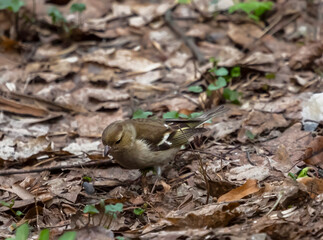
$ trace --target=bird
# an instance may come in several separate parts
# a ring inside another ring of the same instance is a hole
[[[123,167],[129,169],[145,169],[153,167],[159,176],[161,175],[161,169],[171,161],[184,144],[188,143],[189,138],[199,133],[205,132],[207,129],[200,126],[209,120],[226,112],[229,109],[222,105],[214,109],[210,110],[195,118],[189,119],[154,119],[150,118],[144,119],[132,119],[115,121],[106,127],[102,134],[102,142],[104,146],[104,158],[110,153],[116,162]]]

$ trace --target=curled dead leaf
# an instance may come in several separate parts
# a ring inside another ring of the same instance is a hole
[[[311,165],[318,166],[321,168],[323,168],[323,136],[318,136],[311,142],[305,151],[304,154],[303,159],[304,157],[304,162]]]
[[[261,189],[257,186],[257,180],[252,179],[248,179],[245,184],[239,187],[234,189],[227,193],[221,196],[218,200],[218,202],[223,202],[236,201],[241,199],[244,197],[257,192]]]

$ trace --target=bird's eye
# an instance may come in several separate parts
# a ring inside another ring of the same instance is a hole
[[[121,139],[119,139],[119,140],[115,142],[115,144],[119,144],[121,141]]]

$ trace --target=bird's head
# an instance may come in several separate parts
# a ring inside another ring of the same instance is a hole
[[[136,132],[133,126],[129,124],[124,121],[117,121],[113,123],[106,127],[102,134],[102,142],[105,148],[104,149],[104,156],[107,156],[111,151],[111,153],[121,151],[125,151],[125,150],[133,145],[135,140],[136,134]]]

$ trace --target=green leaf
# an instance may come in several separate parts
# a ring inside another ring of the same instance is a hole
[[[75,240],[76,238],[76,231],[67,231],[69,232],[65,232],[63,235],[58,238],[58,240]]]
[[[16,230],[15,240],[26,240],[28,239],[29,231],[29,225],[26,223],[22,224],[24,225],[19,226]]]
[[[272,9],[274,3],[270,1],[264,2],[252,1],[248,1],[250,2],[238,3],[234,5],[229,8],[229,13],[232,13],[239,10],[244,11],[248,16],[249,17],[257,21],[258,21],[260,16],[267,11]]]
[[[231,77],[240,77],[241,75],[241,71],[240,67],[233,67],[230,72]]]
[[[228,100],[233,103],[236,104],[240,104],[239,98],[241,95],[242,94],[236,91],[232,90],[231,90],[228,88],[224,88],[223,93],[223,97],[227,100]]]
[[[25,5],[25,3],[21,0],[1,0],[0,3],[0,10],[5,9],[9,9],[7,10],[11,11],[15,13],[19,11],[21,7]]]
[[[114,205],[112,204],[106,205],[105,208],[105,213],[111,213],[122,212],[123,210],[123,205],[122,203],[118,203]]]
[[[189,91],[195,93],[199,93],[203,92],[203,88],[201,86],[197,85],[198,86],[190,86],[188,89]]]
[[[210,91],[214,91],[226,86],[227,84],[226,80],[222,77],[219,77],[218,80],[217,79],[215,86],[214,84],[210,84],[207,89]]]
[[[0,204],[6,207],[11,208],[14,206],[14,199],[12,199],[11,202],[12,203],[10,203],[0,200]]]
[[[181,113],[180,113],[178,114],[179,118],[183,118],[186,119],[191,118],[185,114]]]
[[[118,240],[124,240],[126,239],[122,236],[121,236],[114,237]]]
[[[268,79],[275,79],[276,75],[275,77],[275,73],[266,73],[265,78]]]
[[[298,179],[296,178],[298,177],[294,174],[290,172],[289,171],[288,176],[289,176],[294,180]]]
[[[135,111],[133,115],[132,119],[137,119],[148,118],[149,115],[150,117],[153,113],[149,111],[146,111],[146,112],[140,109],[139,109]]]
[[[48,15],[52,18],[52,21],[54,24],[62,22],[66,22],[66,20],[60,11],[55,7],[51,7],[48,11]]]
[[[83,212],[85,213],[94,214],[99,213],[99,210],[93,205],[86,205],[84,208]]]
[[[202,115],[204,113],[202,112],[194,112],[190,114],[189,118],[196,118]]]
[[[218,69],[215,71],[216,76],[227,76],[229,72],[228,71],[226,68],[222,67]]]
[[[133,213],[139,216],[142,215],[145,211],[145,209],[139,208],[135,208],[133,212],[135,212]]]
[[[19,216],[25,215],[24,214],[24,213],[18,210],[17,212],[16,210],[16,215]]]
[[[88,176],[83,176],[83,180],[87,182],[91,182],[92,180],[92,178]]]
[[[192,1],[189,0],[177,0],[179,4],[188,4]]]
[[[163,114],[163,119],[178,119],[179,117],[179,113],[176,111],[171,111]]]
[[[252,140],[255,139],[255,135],[249,130],[248,129],[245,133],[245,134],[248,138]]]
[[[40,230],[42,231],[40,232],[38,240],[49,240],[50,234],[50,230],[48,229],[42,229],[44,230]]]
[[[70,10],[71,13],[79,12],[83,12],[86,8],[86,5],[82,3],[75,3],[71,5]]]
[[[303,168],[297,177],[298,178],[306,177],[309,169],[309,167],[304,167],[306,168]]]
[[[215,64],[217,63],[217,61],[215,57],[210,57],[209,62]]]
[[[214,73],[216,72],[217,68],[217,66],[212,67],[214,68],[209,69],[209,72]]]

